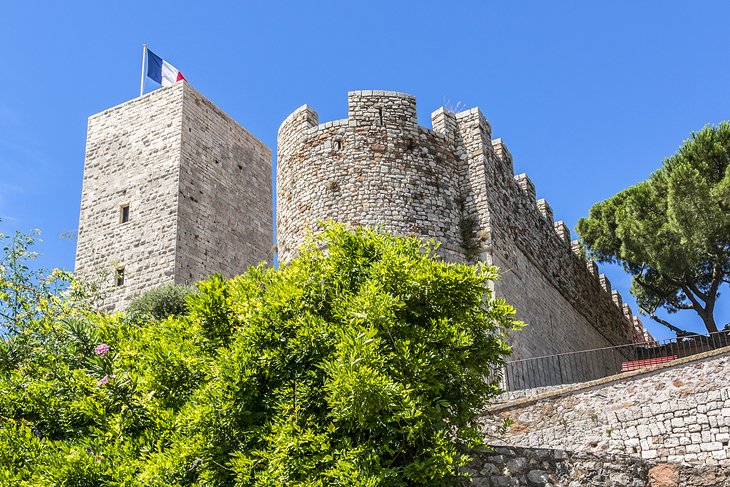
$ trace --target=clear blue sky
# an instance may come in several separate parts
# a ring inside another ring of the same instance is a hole
[[[559,218],[572,228],[594,203],[646,178],[695,129],[730,118],[730,65],[727,54],[730,2],[621,2],[430,2],[255,2],[5,2],[0,19],[0,187],[0,232],[39,227],[45,236],[43,266],[72,268],[76,242],[58,236],[77,229],[87,117],[138,95],[142,42],[181,70],[192,84],[273,149],[278,125],[295,108],[307,102],[319,112],[321,122],[346,116],[346,91],[357,89],[401,90],[417,96],[421,123],[428,126],[430,113],[443,104],[479,106],[492,124],[493,136],[503,138],[514,155],[516,172],[527,172],[536,185],[538,196],[547,198]],[[630,278],[618,270],[602,267],[635,310],[628,293]],[[721,296],[717,321],[730,322],[730,298]],[[691,313],[673,320],[700,331]],[[645,317],[644,321],[659,338],[670,335]]]

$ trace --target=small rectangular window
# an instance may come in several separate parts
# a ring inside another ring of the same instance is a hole
[[[125,223],[129,221],[129,204],[125,204],[120,207],[120,221],[121,223]]]
[[[116,286],[119,287],[124,285],[125,279],[125,271],[123,267],[116,269]]]

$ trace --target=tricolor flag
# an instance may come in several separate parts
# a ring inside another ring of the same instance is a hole
[[[147,77],[155,81],[163,86],[170,86],[179,81],[186,80],[179,70],[163,59],[147,49]]]

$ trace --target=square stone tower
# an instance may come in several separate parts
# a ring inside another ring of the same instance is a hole
[[[272,258],[273,227],[271,178],[272,156],[270,149],[184,81],[161,89],[89,117],[75,271],[81,277],[106,279],[112,289],[104,306],[120,310],[142,292],[166,283],[192,283],[216,272],[228,277],[243,273],[247,267]]]

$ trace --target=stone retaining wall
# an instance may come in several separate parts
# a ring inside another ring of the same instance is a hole
[[[556,486],[577,487],[589,485],[632,487],[640,487],[648,485],[649,467],[643,460],[611,455],[601,457],[588,453],[577,453],[560,450],[497,447],[493,453],[479,455],[467,469],[473,480],[464,484],[479,487],[544,486],[549,485]]]
[[[730,348],[725,347],[650,369],[612,377],[584,385],[492,406],[490,415],[484,417],[487,434],[494,435],[498,425],[506,417],[515,422],[497,443],[511,446],[548,448],[610,454],[621,454],[658,462],[730,465]]]
[[[574,452],[534,448],[497,447],[493,452],[478,455],[466,470],[472,478],[463,484],[478,487],[506,487],[519,486],[542,487],[573,487],[594,486],[617,487],[720,487],[730,485],[730,468],[716,465],[663,464],[628,456],[609,454],[600,455],[586,452]]]

